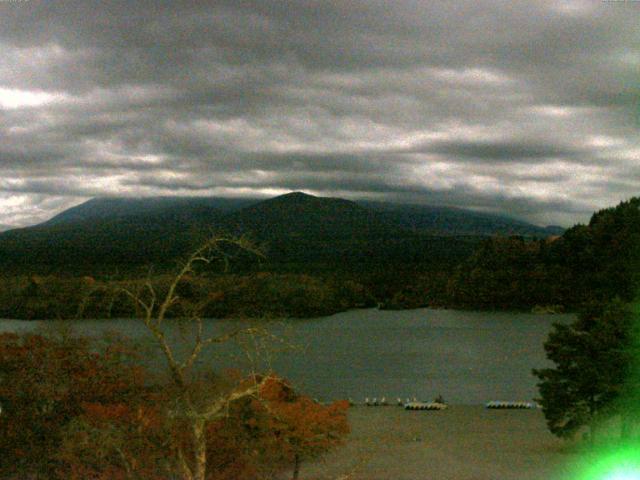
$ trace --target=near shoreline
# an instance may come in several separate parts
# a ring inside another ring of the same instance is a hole
[[[330,454],[323,460],[303,467],[303,473],[310,478],[331,479],[353,471],[352,480],[563,480],[571,478],[579,458],[575,450],[575,442],[565,442],[554,437],[546,428],[542,412],[538,410],[487,410],[480,406],[454,406],[442,411],[406,411],[397,407],[372,408],[360,407],[351,408],[348,416],[353,430],[344,447]]]

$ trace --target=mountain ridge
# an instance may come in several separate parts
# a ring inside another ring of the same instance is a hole
[[[565,228],[553,225],[541,226],[504,215],[483,212],[457,207],[372,201],[354,201],[336,197],[320,197],[297,191],[265,199],[246,197],[193,197],[170,196],[136,197],[96,197],[66,210],[39,224],[19,228],[21,229],[94,219],[135,216],[182,208],[210,208],[224,214],[230,214],[246,208],[251,208],[259,205],[278,204],[299,205],[303,202],[330,203],[357,206],[377,212],[383,212],[385,217],[390,217],[389,213],[399,213],[402,218],[400,224],[412,228],[420,228],[420,222],[424,223],[425,218],[420,218],[417,226],[415,219],[404,218],[412,214],[440,216],[458,217],[462,223],[471,219],[481,219],[486,223],[482,235],[502,234],[547,235],[558,235],[564,232]],[[434,234],[443,234],[442,225],[434,221],[431,229]],[[463,229],[451,234],[474,234]],[[17,230],[18,228],[10,228],[6,230]]]
[[[549,236],[543,228],[521,222],[483,214],[401,205],[376,209],[363,203],[339,198],[319,197],[300,192],[292,192],[268,199],[228,199],[212,197],[170,197],[93,199],[60,213],[48,221],[34,226],[0,233],[0,267],[18,272],[75,269],[86,271],[140,267],[152,264],[169,266],[207,237],[217,233],[248,236],[264,247],[271,264],[296,270],[350,268],[384,269],[386,264],[403,265],[409,268],[423,268],[427,264],[451,264],[468,254],[479,240],[489,235],[522,235],[532,237]],[[432,217],[436,209],[440,218],[436,221]]]

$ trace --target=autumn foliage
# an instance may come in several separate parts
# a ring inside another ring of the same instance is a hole
[[[30,478],[84,480],[171,479],[179,477],[179,452],[189,452],[189,422],[175,413],[170,390],[150,380],[125,342],[115,342],[103,348],[79,338],[57,338],[33,335],[0,334],[0,452],[0,477],[12,479]],[[275,377],[267,377],[257,394],[230,404],[228,414],[206,424],[208,469],[206,478],[211,480],[252,479],[270,478],[287,470],[297,472],[302,462],[315,458],[341,443],[348,431],[345,401],[325,406],[297,393],[284,381]]]
[[[270,478],[277,473],[287,469],[299,470],[301,462],[316,458],[341,444],[349,431],[347,419],[348,401],[339,401],[329,405],[322,405],[307,396],[297,394],[285,381],[274,377],[264,384],[258,397],[237,403],[228,417],[209,425],[210,434],[208,444],[211,464],[215,466],[210,479]]]
[[[144,378],[142,369],[132,364],[132,353],[121,345],[114,344],[97,353],[86,340],[75,338],[53,339],[38,335],[19,336],[11,333],[0,334],[0,403],[2,407],[0,419],[0,475],[4,478],[23,478],[27,475],[45,478],[51,478],[60,465],[57,455],[57,450],[65,434],[65,429],[73,419],[83,414],[86,405],[92,403],[106,406],[116,403],[133,405],[144,398]]]

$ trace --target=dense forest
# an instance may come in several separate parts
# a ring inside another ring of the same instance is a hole
[[[640,198],[633,198],[616,206],[595,212],[587,225],[577,225],[565,232],[562,236],[532,241],[520,237],[502,238],[492,238],[485,241],[472,256],[457,267],[448,285],[447,302],[452,305],[474,308],[529,309],[539,305],[574,310],[584,303],[594,301],[605,302],[617,296],[624,301],[631,301],[637,292],[639,284],[640,250]]]
[[[4,233],[0,238],[4,276],[0,281],[0,315],[6,318],[62,318],[133,315],[136,307],[118,293],[123,286],[131,287],[151,281],[161,289],[185,252],[218,230],[203,228],[215,217],[229,235],[248,237],[264,255],[255,257],[228,252],[229,263],[212,265],[184,283],[181,294],[184,302],[204,300],[204,313],[211,317],[318,316],[357,307],[412,308],[421,306],[556,312],[574,311],[586,301],[606,300],[616,296],[630,301],[638,284],[640,217],[638,197],[594,214],[587,225],[576,225],[560,235],[513,235],[499,229],[495,235],[460,235],[467,230],[458,225],[455,236],[429,230],[428,214],[409,216],[413,209],[375,209],[339,199],[324,199],[302,194],[292,194],[253,204],[213,206],[202,201],[193,206],[158,203],[144,209],[128,204],[115,215],[103,208],[67,212],[40,227]],[[481,217],[497,226],[503,220]]]

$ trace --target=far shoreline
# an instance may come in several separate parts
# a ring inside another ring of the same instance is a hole
[[[402,312],[407,311],[432,310],[486,313],[545,316],[575,315],[576,311],[559,309],[554,306],[537,306],[530,309],[487,309],[461,306],[425,305],[420,307],[399,308],[379,306],[375,307],[369,306],[353,307],[336,310],[325,314],[304,316],[268,316],[258,317],[226,316],[222,317],[202,316],[204,320],[236,321],[263,321],[312,320],[325,318],[344,313],[358,311]],[[141,319],[138,317],[115,316],[110,318],[105,317],[99,318],[77,318],[72,317],[64,318],[0,318],[0,322],[5,321],[30,322],[79,322],[84,321],[128,320],[135,321]],[[181,317],[168,317],[176,320]]]

